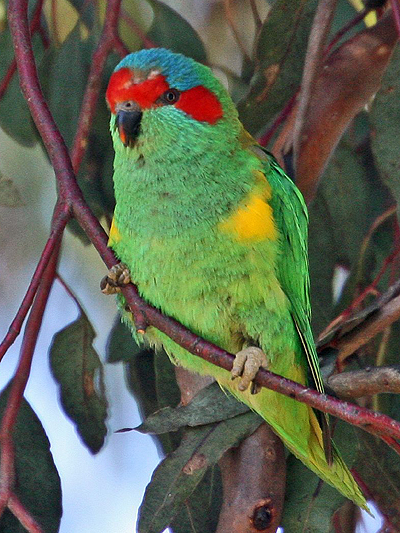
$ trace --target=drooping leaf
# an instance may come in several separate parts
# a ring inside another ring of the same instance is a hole
[[[140,413],[144,419],[156,411],[167,406],[176,407],[180,400],[180,392],[176,381],[174,368],[166,354],[162,351],[155,353],[151,350],[141,348],[129,362],[125,363],[125,372],[128,388],[134,396],[137,402]],[[175,449],[179,444],[181,437],[181,433],[177,432],[153,437],[156,443],[161,448],[160,452],[167,453]]]
[[[282,523],[285,533],[328,533],[331,529],[331,522],[333,514],[341,506],[345,499],[336,489],[323,482],[292,455],[287,459],[287,472],[285,502]],[[340,452],[347,465],[351,465],[359,448],[355,428],[340,421],[335,426],[334,438],[340,445]]]
[[[107,363],[128,362],[133,360],[143,348],[136,344],[129,329],[121,320],[119,316],[117,316],[107,342],[107,357],[106,359]]]
[[[380,86],[382,76],[390,59],[391,54],[398,38],[392,15],[388,13],[374,27],[363,30],[332,53],[322,65],[321,72],[312,87],[312,94],[309,99],[308,111],[303,120],[297,145],[296,181],[308,204],[312,200],[317,189],[319,179],[332,153],[344,132],[354,118],[369,102]]]
[[[107,403],[104,388],[102,364],[97,353],[92,345],[95,335],[93,328],[87,317],[82,313],[79,318],[60,331],[54,337],[50,349],[50,359],[51,367],[54,377],[60,386],[61,403],[67,416],[73,421],[82,440],[92,453],[96,453],[102,448],[107,431],[105,422],[107,415]]]
[[[15,141],[24,146],[32,146],[37,143],[38,137],[37,131],[32,120],[28,106],[23,96],[19,83],[18,73],[15,73],[9,84],[7,89],[0,101],[0,125],[8,135],[12,137]],[[4,32],[0,33],[0,80],[3,80],[9,68],[14,57],[14,53],[12,43],[12,39],[8,28]],[[40,38],[37,34],[33,36],[33,43],[35,56],[39,59],[42,57],[44,49]]]
[[[87,40],[82,39],[81,24],[79,21],[65,40],[59,47],[51,46],[45,53],[38,69],[43,90],[54,118],[68,147],[71,148],[75,133],[84,92],[86,85],[94,43],[90,36]]]
[[[201,481],[188,499],[182,505],[181,510],[171,524],[170,529],[175,533],[215,533],[217,527],[222,500],[222,482],[219,467],[216,465],[209,468]]]
[[[390,189],[399,206],[400,199],[400,190],[399,177],[400,173],[399,150],[400,124],[398,119],[400,112],[400,46],[397,44],[388,68],[383,78],[381,87],[374,100],[371,110],[372,140],[372,148],[376,164],[384,181]]]
[[[234,417],[250,410],[247,406],[239,402],[232,396],[223,392],[217,383],[214,382],[200,391],[189,404],[176,407],[177,408],[166,407],[150,415],[136,430],[145,433],[154,433],[158,434],[177,430],[182,427],[188,426],[193,427],[221,421]]]
[[[15,449],[15,470],[16,474],[14,490],[22,503],[41,526],[44,533],[58,533],[62,513],[61,498],[61,488],[60,479],[50,451],[50,444],[40,421],[28,402],[23,398],[17,417],[13,432],[13,441]],[[27,531],[10,512],[6,511],[0,519],[0,533],[23,533]],[[9,394],[10,385],[0,394],[0,413],[3,418]]]
[[[154,15],[153,21],[150,29],[146,36],[153,41],[156,45],[164,47],[176,52],[185,54],[200,62],[206,62],[206,54],[204,46],[199,36],[190,24],[174,10],[161,1],[157,0],[147,0],[153,9]]]
[[[11,207],[19,207],[24,205],[20,193],[18,189],[13,182],[13,181],[4,177],[0,174],[0,206]]]
[[[310,207],[309,250],[312,306],[314,331],[318,334],[334,318],[335,314],[349,304],[354,290],[354,285],[360,282],[358,270],[360,248],[364,238],[373,221],[391,202],[385,187],[379,180],[371,165],[368,146],[364,139],[361,144],[363,148],[361,153],[356,153],[357,144],[351,142],[351,138],[348,134],[340,143],[321,181],[316,198]],[[351,287],[352,291],[335,306],[333,299],[332,279],[336,265],[344,265],[351,274],[347,284]],[[368,135],[368,125],[365,131]]]
[[[236,445],[244,438],[255,431],[263,420],[255,413],[249,412],[219,423],[187,429],[179,447],[165,458],[153,473],[152,479],[146,490],[145,496],[141,506],[138,529],[138,533],[160,533],[171,523],[183,504],[192,493],[200,482],[209,467],[216,464],[226,450]]]
[[[82,21],[87,26],[89,30],[93,28],[95,20],[95,11],[94,6],[91,2],[87,2],[84,0],[69,0],[70,4],[74,7],[79,14]]]
[[[240,117],[249,133],[255,134],[268,124],[298,89],[301,81],[303,66],[307,45],[309,33],[318,2],[314,0],[276,0],[260,32],[256,49],[256,73],[251,83],[251,88],[249,94],[239,106]]]
[[[397,531],[400,527],[400,468],[397,454],[383,442],[369,434],[359,430],[359,436],[361,447],[358,460],[356,464],[356,469],[369,491],[375,503],[390,520]]]

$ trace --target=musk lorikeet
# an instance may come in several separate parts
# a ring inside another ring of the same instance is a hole
[[[361,507],[367,508],[363,495],[330,439],[327,417],[315,413],[311,407],[265,388],[257,392],[250,384],[260,366],[305,385],[309,367],[315,388],[322,392],[323,388],[310,322],[309,282],[307,248],[307,211],[301,194],[270,154],[264,151],[243,128],[231,98],[209,68],[179,54],[158,48],[139,51],[124,58],[115,69],[107,90],[107,101],[111,111],[111,132],[115,149],[114,178],[116,205],[109,243],[122,263],[126,265],[143,298],[202,337],[237,355],[232,374],[189,353],[153,327],[147,328],[144,338],[152,345],[162,345],[173,362],[195,372],[213,376],[221,386],[262,416],[296,457],[323,479]],[[113,285],[129,280],[129,274],[118,266],[110,275],[104,292],[113,292]],[[139,336],[121,298],[121,310],[135,337]]]

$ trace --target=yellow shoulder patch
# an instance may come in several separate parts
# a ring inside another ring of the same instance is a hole
[[[264,174],[260,171],[256,171],[256,187],[243,201],[238,207],[235,212],[230,215],[229,218],[220,223],[219,228],[223,231],[234,234],[238,241],[248,241],[253,242],[267,239],[276,240],[277,234],[272,209],[268,202],[271,197],[271,189]]]
[[[115,222],[115,218],[113,218],[111,226],[109,235],[108,246],[111,247],[121,241],[122,237],[117,227]]]

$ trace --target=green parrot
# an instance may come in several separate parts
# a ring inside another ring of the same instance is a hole
[[[189,353],[154,327],[147,328],[143,338],[152,345],[164,347],[172,362],[200,374],[213,376],[222,387],[259,414],[276,432],[291,452],[320,477],[358,505],[367,510],[366,502],[358,486],[330,439],[327,417],[315,413],[311,407],[265,388],[257,391],[251,383],[260,366],[305,385],[309,368],[314,386],[324,392],[310,322],[309,281],[307,247],[307,210],[300,192],[269,153],[264,151],[244,129],[230,96],[209,68],[181,55],[159,47],[130,54],[119,63],[111,77],[106,95],[111,114],[111,132],[115,149],[114,178],[116,205],[109,242],[121,262],[109,274],[103,292],[114,292],[131,277],[144,299],[200,336],[237,355],[231,373]],[[143,342],[134,325],[120,297],[121,312],[138,341]]]

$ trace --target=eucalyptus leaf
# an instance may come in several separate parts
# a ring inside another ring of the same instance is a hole
[[[74,423],[83,442],[92,453],[97,453],[102,447],[107,431],[105,422],[107,415],[107,403],[104,388],[102,363],[92,344],[95,334],[93,328],[85,314],[81,313],[77,320],[68,325],[54,336],[50,349],[50,360],[52,373],[60,387],[61,402],[66,414]]]
[[[182,427],[188,426],[193,427],[208,424],[225,420],[246,412],[250,409],[247,406],[238,401],[232,396],[223,392],[218,384],[214,382],[200,391],[188,405],[183,405],[176,408],[167,407],[160,410],[149,416],[136,430],[145,433],[153,433],[158,434],[177,430]]]
[[[317,0],[277,0],[270,11],[260,31],[256,48],[256,72],[252,80],[249,94],[239,105],[240,118],[250,133],[255,134],[268,124],[299,88],[302,77],[304,60],[307,48],[309,34],[318,2]]]
[[[370,113],[372,129],[372,148],[376,164],[384,181],[390,189],[399,206],[400,199],[400,167],[399,163],[400,157],[399,141],[400,135],[400,45],[397,44],[390,62],[385,74],[384,74],[381,87],[374,99]]]
[[[164,3],[158,0],[147,0],[153,9],[154,15],[152,24],[147,34],[148,38],[153,41],[156,45],[164,47],[178,53],[182,53],[200,62],[206,62],[206,52],[203,44],[198,34],[186,20],[173,9]]]
[[[325,533],[330,531],[332,517],[346,499],[334,488],[323,482],[291,454],[287,461],[287,472],[285,502],[282,523],[285,533]],[[360,446],[358,442],[356,430],[351,426],[339,420],[335,427],[334,438],[340,445],[340,452],[347,465],[351,465]]]
[[[50,451],[50,444],[42,425],[29,403],[23,398],[12,434],[15,451],[15,491],[21,502],[41,526],[44,533],[58,533],[62,512],[60,479]],[[7,509],[0,519],[0,533],[23,533],[27,531]],[[7,402],[9,395],[10,385],[0,394],[0,415],[4,416]]]
[[[127,362],[132,361],[144,348],[139,346],[138,345],[133,338],[130,330],[125,323],[121,322],[121,317],[117,316],[112,329],[108,338],[107,347],[107,363]]]
[[[170,529],[175,533],[216,533],[223,494],[221,474],[218,466],[216,465],[208,469],[205,475],[189,498],[183,504],[180,511],[171,524]]]
[[[19,83],[18,73],[15,73],[9,84],[7,89],[0,101],[0,127],[11,137],[21,145],[29,147],[35,145],[38,139],[38,134],[30,114],[28,106],[23,96]],[[11,36],[8,28],[0,34],[0,80],[3,80],[9,68],[14,57],[14,53]],[[35,55],[39,60],[43,54],[43,47],[40,37],[36,34],[32,39]]]
[[[255,413],[249,412],[225,421],[195,428],[189,428],[186,432],[179,447],[165,458],[153,473],[152,479],[147,488],[140,510],[138,533],[160,533],[172,522],[184,503],[190,496],[201,481],[209,467],[216,464],[225,452],[255,431],[263,420]]]

